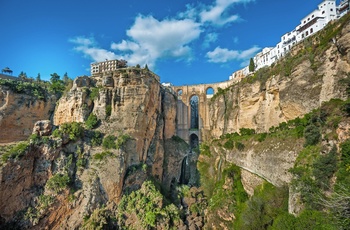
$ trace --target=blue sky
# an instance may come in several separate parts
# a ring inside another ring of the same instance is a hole
[[[114,0],[87,1],[79,0],[29,0],[0,0],[0,25],[2,29],[0,37],[0,68],[10,67],[16,77],[22,71],[35,78],[39,72],[42,79],[49,79],[51,73],[57,72],[61,77],[66,71],[71,78],[82,75],[90,75],[89,67],[91,62],[120,58],[127,60],[129,65],[146,65],[160,77],[162,82],[170,82],[176,85],[195,84],[225,81],[235,71],[245,66],[254,55],[264,47],[275,46],[283,34],[295,28],[304,16],[316,9],[321,0],[296,0],[292,1],[254,0],[205,0],[201,1],[179,0],[151,0],[147,1],[139,0],[118,1]]]

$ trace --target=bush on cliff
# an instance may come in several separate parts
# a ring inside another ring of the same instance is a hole
[[[29,144],[28,142],[19,142],[19,143],[12,147],[9,151],[5,153],[1,156],[2,160],[3,163],[7,162],[7,160],[11,158],[12,159],[18,159],[22,156],[24,155],[28,148]]]
[[[96,128],[99,122],[99,120],[95,114],[91,113],[90,114],[86,121],[85,120],[85,125],[87,129],[92,129]]]

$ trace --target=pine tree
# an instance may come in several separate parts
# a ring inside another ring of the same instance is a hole
[[[253,58],[250,58],[249,71],[250,72],[254,72],[255,68],[255,64]]]

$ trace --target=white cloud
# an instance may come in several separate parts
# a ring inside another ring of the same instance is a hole
[[[209,62],[218,63],[224,63],[235,60],[243,60],[243,61],[254,56],[256,52],[257,52],[261,49],[260,48],[256,46],[253,47],[247,50],[241,51],[233,50],[229,50],[225,48],[216,47],[213,51],[207,52],[206,56],[209,60],[208,59]]]
[[[203,48],[208,48],[212,42],[213,43],[216,42],[218,39],[218,34],[216,33],[210,33],[206,34],[206,35],[202,45]]]
[[[230,23],[238,20],[241,18],[237,15],[234,15],[228,16],[227,10],[234,4],[243,3],[247,3],[255,0],[216,0],[215,5],[208,7],[209,8],[200,12],[201,23],[208,22],[218,26],[222,26],[228,23]]]
[[[124,40],[119,43],[112,43],[111,48],[120,52],[129,52],[128,58],[128,63],[132,65],[141,64],[147,64],[150,66],[154,66],[155,62],[160,58],[173,57],[171,58],[190,60],[192,50],[189,44],[200,36],[201,32],[200,24],[190,19],[183,19],[179,20],[171,19],[160,21],[151,16],[138,16],[135,21],[134,25],[126,32],[130,39],[131,40]]]
[[[118,59],[121,57],[114,53],[105,49],[99,48],[97,48],[97,44],[93,38],[79,37],[75,37],[75,38],[68,40],[71,42],[77,44],[74,48],[75,51],[81,52],[87,57],[91,58],[94,61],[98,62],[103,61],[106,59],[110,59],[110,60],[114,59]]]

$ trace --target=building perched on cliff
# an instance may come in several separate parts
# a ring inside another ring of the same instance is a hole
[[[274,47],[269,47],[263,48],[261,52],[257,53],[253,59],[255,64],[255,71],[265,66],[269,66],[290,51],[293,46],[302,41],[306,38],[314,34],[324,28],[330,21],[338,19],[344,15],[349,11],[350,4],[350,0],[342,0],[338,6],[336,4],[336,0],[325,0],[319,4],[317,9],[308,14],[308,15],[301,19],[300,24],[296,28],[282,36],[280,42]],[[248,66],[238,71],[240,76],[243,73],[246,77],[249,73],[249,70]],[[237,76],[236,72],[229,76],[231,80]]]
[[[124,68],[127,67],[127,61],[120,59],[122,60],[107,60],[107,59],[103,62],[99,62],[93,63],[89,66],[91,66],[91,75],[113,71],[114,71],[120,68]]]

